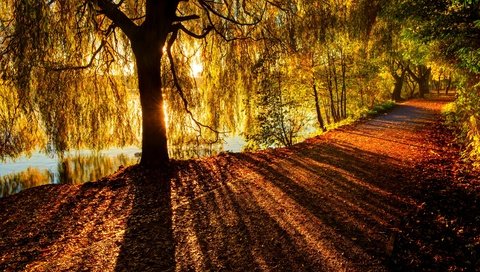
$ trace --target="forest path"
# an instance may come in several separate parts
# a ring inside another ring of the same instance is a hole
[[[419,205],[416,186],[421,176],[412,179],[413,168],[426,154],[441,152],[441,148],[428,141],[426,133],[438,119],[441,107],[446,103],[444,99],[412,100],[399,105],[390,113],[353,125],[340,128],[291,147],[257,152],[226,154],[204,159],[173,162],[174,171],[168,182],[160,175],[135,167],[128,168],[100,181],[79,186],[64,185],[35,188],[0,200],[0,270],[52,271],[89,269],[95,271],[170,271],[387,271],[391,269],[388,261],[393,249],[392,238],[403,217]]]
[[[439,152],[438,148],[425,139],[426,131],[437,121],[445,99],[431,100],[412,100],[399,105],[391,112],[368,121],[350,126],[343,127],[290,148],[284,148],[260,152],[235,154],[216,157],[182,166],[178,179],[174,181],[172,191],[174,202],[174,233],[177,243],[176,256],[177,270],[184,271],[193,267],[199,270],[237,269],[245,271],[262,270],[285,271],[377,271],[388,270],[388,258],[392,252],[394,232],[405,214],[420,205],[415,198],[418,179],[411,180],[412,167],[420,162],[426,153]],[[199,174],[194,182],[181,182],[184,177],[191,178],[192,168]],[[206,169],[220,169],[211,172]],[[194,236],[195,239],[181,239]],[[210,176],[203,173],[215,173]]]

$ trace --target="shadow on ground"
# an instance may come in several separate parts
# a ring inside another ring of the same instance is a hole
[[[136,198],[117,264],[117,271],[134,269],[139,270],[216,271],[220,270],[239,271],[271,270],[278,271],[334,271],[343,270],[382,271],[391,269],[389,259],[394,249],[393,238],[403,217],[417,206],[415,184],[407,174],[414,168],[402,161],[402,156],[414,156],[423,145],[418,140],[418,133],[434,118],[433,114],[415,106],[404,105],[389,115],[370,121],[360,127],[341,129],[332,134],[339,137],[315,138],[288,149],[277,149],[253,153],[225,154],[205,159],[173,162],[174,169],[169,181],[135,187]],[[369,145],[377,145],[372,149]]]
[[[171,189],[169,180],[165,174],[160,173],[139,168],[132,174],[135,178],[133,188],[134,199],[132,208],[127,222],[127,226],[123,241],[117,261],[115,271],[166,271],[173,270],[175,266],[174,244],[172,228]]]
[[[428,149],[422,142],[422,130],[435,117],[419,101],[400,107],[387,115],[356,126],[341,129],[288,148],[249,153],[227,154],[196,160],[172,162],[172,172],[167,176],[135,166],[124,170],[106,180],[75,187],[46,187],[27,191],[0,201],[0,214],[3,221],[0,225],[0,268],[14,271],[69,270],[162,271],[258,271],[386,271],[390,270],[389,259],[394,250],[392,239],[403,217],[419,205],[416,183],[410,176],[416,156]],[[19,217],[19,206],[26,216]],[[34,202],[38,207],[29,209]]]

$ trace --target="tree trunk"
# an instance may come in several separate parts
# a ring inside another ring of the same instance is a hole
[[[318,122],[322,131],[326,131],[326,130],[323,118],[321,113],[319,97],[318,96],[318,92],[315,84],[313,84],[313,89],[315,101],[315,105],[317,117]]]
[[[421,66],[417,66],[417,69],[418,75],[413,72],[410,68],[406,68],[412,78],[418,83],[419,87],[419,97],[423,99],[426,93],[427,95],[430,91],[429,83],[431,72],[431,68],[427,67],[424,65],[419,65]]]
[[[447,96],[451,87],[452,79],[451,75],[449,75],[446,88],[445,91],[445,92]]]
[[[152,40],[147,37],[142,41],[133,41],[132,45],[136,60],[140,97],[142,112],[143,127],[142,136],[142,155],[140,164],[144,166],[167,169],[169,160],[166,129],[164,103],[162,92],[161,69],[162,49],[165,42]]]
[[[342,119],[346,119],[347,115],[347,104],[346,85],[346,77],[347,67],[345,57],[343,53],[343,51],[341,51],[342,53],[341,57],[342,63],[341,62],[342,78],[342,102]]]
[[[424,98],[425,96],[426,93],[427,95],[430,91],[429,86],[429,78],[427,77],[423,77],[418,81],[419,89],[419,94],[420,98]]]
[[[330,104],[331,117],[333,118],[333,122],[337,122],[335,104],[334,102],[333,87],[332,77],[330,67],[330,63],[327,68],[326,66],[327,72],[326,76],[327,82],[327,86],[329,94]]]
[[[401,92],[403,88],[403,85],[405,77],[405,72],[403,69],[402,72],[400,76],[396,75],[393,76],[395,81],[394,85],[394,89],[392,95],[392,100],[396,101],[400,101],[401,99]]]

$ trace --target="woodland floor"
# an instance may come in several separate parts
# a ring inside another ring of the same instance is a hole
[[[0,200],[0,271],[89,271],[379,271],[480,271],[480,182],[477,174],[461,163],[450,132],[440,125],[440,110],[446,99],[438,99],[414,100],[401,104],[387,114],[335,130],[291,147],[251,153],[225,154],[204,159],[174,162],[169,176],[132,166],[99,181],[78,186],[68,185],[48,185],[27,190]]]

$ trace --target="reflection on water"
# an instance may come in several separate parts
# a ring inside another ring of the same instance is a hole
[[[16,161],[11,161],[0,164],[0,197],[6,196],[17,193],[25,189],[46,184],[56,184],[60,183],[79,184],[100,179],[117,171],[120,166],[127,166],[135,164],[139,162],[139,154],[140,150],[137,148],[128,148],[130,149],[104,151],[99,153],[93,153],[89,151],[83,151],[68,155],[63,159],[56,157],[51,157],[38,153],[35,154],[29,158],[21,158]],[[234,140],[228,141],[224,144],[210,145],[193,148],[171,149],[170,154],[171,158],[180,159],[185,159],[202,157],[215,155],[222,151],[227,151],[240,152],[244,142],[236,138],[231,138]]]
[[[0,177],[0,197],[7,196],[28,188],[41,185],[62,183],[77,184],[96,180],[107,175],[114,173],[121,165],[126,166],[137,163],[138,159],[134,156],[123,154],[113,156],[106,154],[92,154],[88,155],[80,155],[67,157],[57,163],[57,168],[41,169],[41,167],[29,167],[24,171],[8,174]]]
[[[0,197],[7,196],[18,192],[24,189],[32,187],[51,183],[53,179],[52,173],[50,171],[46,170],[41,171],[36,168],[29,167],[28,169],[22,172],[8,175],[0,177]]]

